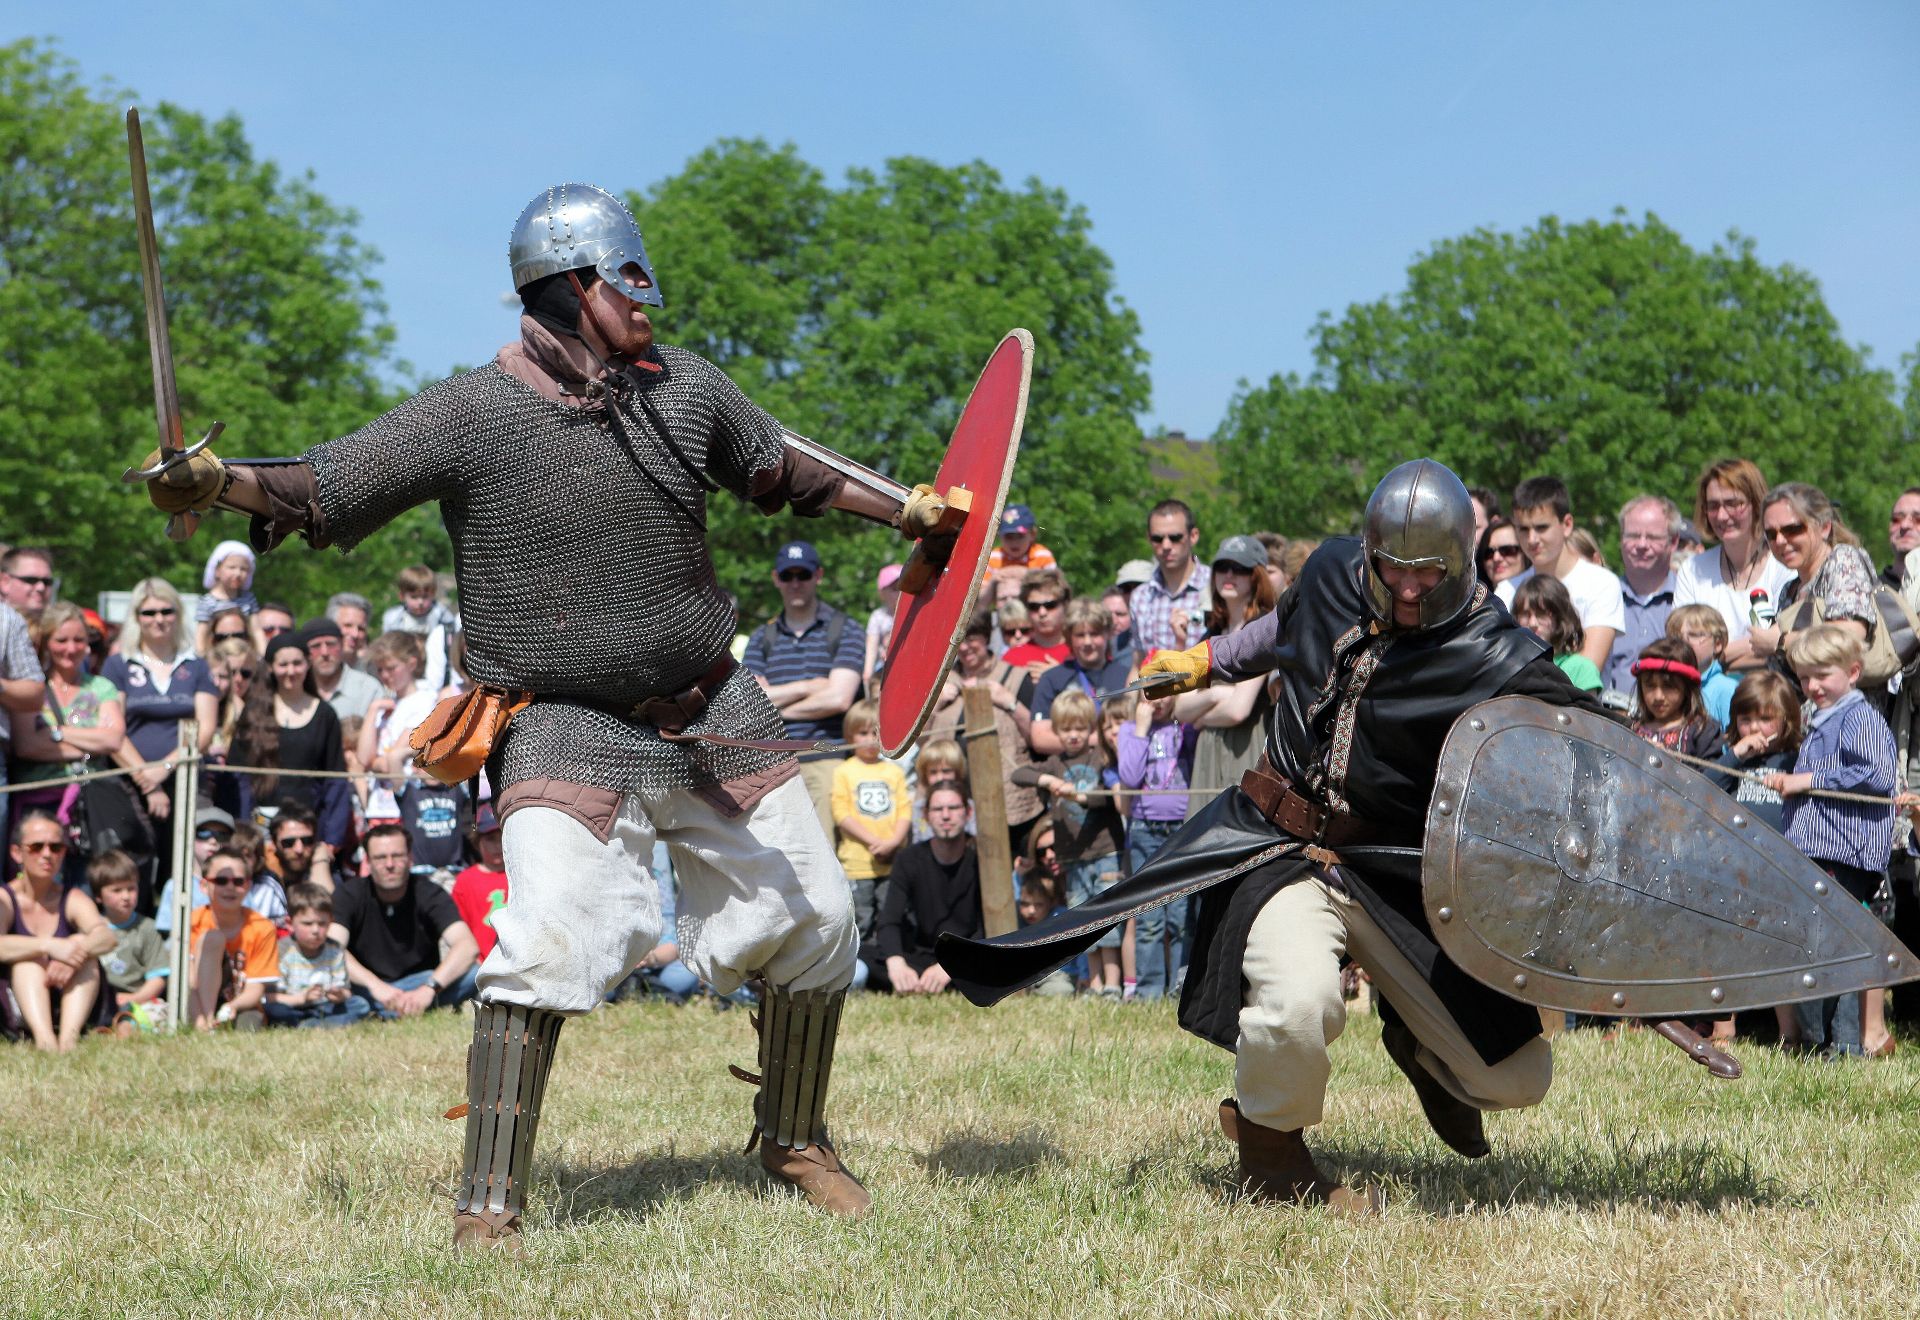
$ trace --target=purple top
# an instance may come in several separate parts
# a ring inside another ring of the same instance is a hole
[[[1235,631],[1209,639],[1211,660],[1210,676],[1216,680],[1238,680],[1269,672],[1274,668],[1273,656],[1278,640],[1279,610],[1269,611]]]
[[[1144,738],[1131,723],[1121,725],[1117,732],[1118,776],[1121,787],[1144,790],[1133,800],[1132,819],[1159,822],[1179,822],[1185,819],[1189,808],[1185,790],[1190,787],[1195,732],[1193,727],[1170,721],[1153,725]]]

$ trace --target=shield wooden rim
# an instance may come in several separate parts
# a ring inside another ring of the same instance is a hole
[[[1034,337],[1025,329],[1015,328],[1000,341],[979,374],[962,411],[933,484],[941,495],[960,485],[974,497],[948,561],[927,588],[912,596],[903,595],[887,652],[879,702],[879,730],[885,755],[898,756],[913,743],[929,718],[954,663],[965,623],[975,607],[987,562],[995,543],[1023,428],[1031,374]],[[896,675],[908,677],[904,684],[892,681]],[[984,449],[997,444],[998,454]],[[925,663],[938,655],[937,665]]]

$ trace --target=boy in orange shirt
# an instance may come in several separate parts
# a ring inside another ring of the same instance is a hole
[[[273,922],[243,905],[252,880],[246,857],[236,849],[220,848],[205,863],[201,884],[210,902],[194,910],[189,929],[189,1017],[196,1029],[209,1030],[222,1023],[235,1023],[249,1030],[263,1025],[262,1006],[267,990],[279,980],[278,933]]]

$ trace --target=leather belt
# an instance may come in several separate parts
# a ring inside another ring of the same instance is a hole
[[[665,733],[677,733],[698,720],[708,708],[712,695],[727,679],[738,665],[730,655],[723,654],[687,688],[670,696],[649,698],[631,707],[631,716],[645,721]]]
[[[1292,782],[1263,757],[1262,762],[1244,772],[1240,787],[1264,817],[1289,835],[1325,850],[1377,839],[1380,832],[1363,819],[1328,809],[1298,792]]]

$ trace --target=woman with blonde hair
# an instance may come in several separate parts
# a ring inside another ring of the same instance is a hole
[[[70,772],[88,768],[82,763],[99,756],[101,769],[125,739],[125,726],[121,693],[111,682],[86,672],[90,648],[84,611],[70,602],[60,601],[47,606],[33,628],[47,689],[40,712],[31,719],[19,714],[14,717],[9,778],[12,784],[43,782],[45,787],[21,789],[9,796],[13,820],[22,819],[33,810],[51,811],[67,821],[78,788],[64,782]]]
[[[1674,605],[1705,604],[1717,609],[1728,627],[1729,640],[1721,662],[1729,672],[1762,668],[1770,652],[1757,652],[1747,635],[1754,624],[1771,622],[1793,573],[1772,555],[1761,531],[1761,512],[1769,488],[1758,466],[1745,458],[1723,458],[1709,465],[1697,480],[1694,519],[1702,534],[1718,542],[1717,548],[1701,551],[1676,569]]]

